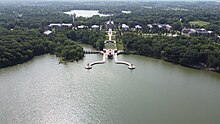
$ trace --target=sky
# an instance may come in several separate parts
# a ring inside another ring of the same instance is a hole
[[[220,2],[220,0],[0,0],[0,2],[25,2],[29,1],[30,2],[45,1],[78,1],[76,2],[83,1],[147,1],[145,2],[150,1],[187,1],[191,2],[196,1],[209,1],[207,2],[211,1],[215,1]]]
[[[79,0],[82,1],[220,1],[220,0]],[[78,0],[0,0],[1,1],[80,1]]]

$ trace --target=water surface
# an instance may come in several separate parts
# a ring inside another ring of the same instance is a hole
[[[112,60],[108,60],[105,65],[96,65],[90,70],[83,69],[88,62],[102,59],[102,55],[86,55],[82,61],[65,64],[58,64],[59,59],[52,55],[47,55],[36,57],[31,61],[23,64],[3,69],[0,70],[0,123],[5,124],[52,124],[56,123],[73,124],[160,124],[216,124],[220,123],[220,101],[219,97],[220,93],[220,74],[212,72],[198,70],[187,68],[169,63],[159,60],[140,56],[130,55],[120,55],[119,59],[134,63],[136,67],[134,71],[128,70],[126,65],[116,65]]]
[[[111,16],[108,14],[100,14],[98,10],[70,10],[72,11],[65,12],[63,13],[70,15],[75,13],[76,15],[76,17],[81,17],[79,16],[84,17],[91,17],[95,15],[104,16]]]

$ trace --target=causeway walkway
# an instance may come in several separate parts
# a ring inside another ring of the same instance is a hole
[[[114,60],[115,58],[115,63],[118,64],[122,64],[127,65],[129,69],[135,69],[135,66],[132,64],[128,62],[123,61],[119,61],[118,58],[118,54],[122,53],[120,52],[122,51],[118,51],[116,45],[116,41],[114,40],[112,40],[113,33],[112,29],[109,29],[107,33],[109,38],[107,39],[109,40],[104,41],[105,44],[109,43],[109,42],[114,44],[116,49],[103,49],[103,51],[98,52],[101,53],[103,55],[103,59],[101,61],[97,61],[89,63],[84,67],[87,69],[92,69],[92,66],[98,64],[104,64],[106,62],[106,58],[107,58],[109,54],[113,55]],[[98,53],[96,52],[87,52],[91,54],[94,53]]]
[[[106,61],[106,53],[103,52],[103,51],[99,52],[103,55],[103,59],[101,61],[97,61],[89,63],[84,67],[87,69],[92,69],[92,66],[98,64],[104,64]]]
[[[128,62],[123,61],[119,61],[118,58],[118,53],[115,53],[114,55],[115,63],[118,64],[122,64],[127,65],[129,69],[135,69],[135,66],[132,64]]]

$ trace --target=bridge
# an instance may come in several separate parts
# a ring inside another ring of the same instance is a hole
[[[84,51],[84,54],[101,54],[102,51]]]
[[[97,61],[89,63],[84,67],[87,69],[92,69],[92,66],[98,64],[104,64],[106,61],[107,56],[109,59],[113,59],[113,58],[115,59],[115,63],[118,64],[122,64],[127,65],[129,69],[135,69],[135,66],[132,64],[128,62],[123,61],[119,61],[118,59],[118,55],[124,52],[122,51],[118,51],[116,45],[116,41],[114,40],[112,40],[113,33],[112,29],[109,29],[107,32],[109,38],[107,39],[109,40],[104,41],[105,45],[109,43],[113,43],[116,48],[114,49],[103,49],[103,51],[84,51],[85,54],[102,54],[102,56],[103,56],[101,61]]]

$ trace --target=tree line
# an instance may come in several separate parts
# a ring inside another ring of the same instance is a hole
[[[22,63],[27,61],[31,59],[35,56],[42,55],[47,53],[54,54],[60,57],[64,60],[73,61],[78,60],[83,58],[84,56],[83,48],[79,45],[68,39],[65,35],[61,34],[55,34],[47,37],[43,36],[38,32],[40,31],[32,30],[8,30],[4,28],[0,28],[0,68],[6,67]]]
[[[125,33],[122,37],[122,39],[125,49],[127,52],[131,51],[135,51],[138,53],[137,54],[159,58],[172,62],[187,66],[189,66],[197,68],[207,68],[205,69],[211,68],[219,72],[220,72],[220,46],[214,43],[212,38],[204,37],[200,36],[196,37],[186,37],[184,36],[178,37],[156,36],[143,36],[132,33]]]
[[[91,45],[95,48],[99,50],[103,50],[104,46],[104,42],[106,38],[105,33],[106,32],[100,31],[89,30],[85,30],[81,29],[83,30],[72,30],[68,32],[66,33],[68,34],[66,34],[68,38],[74,41],[82,43]]]

